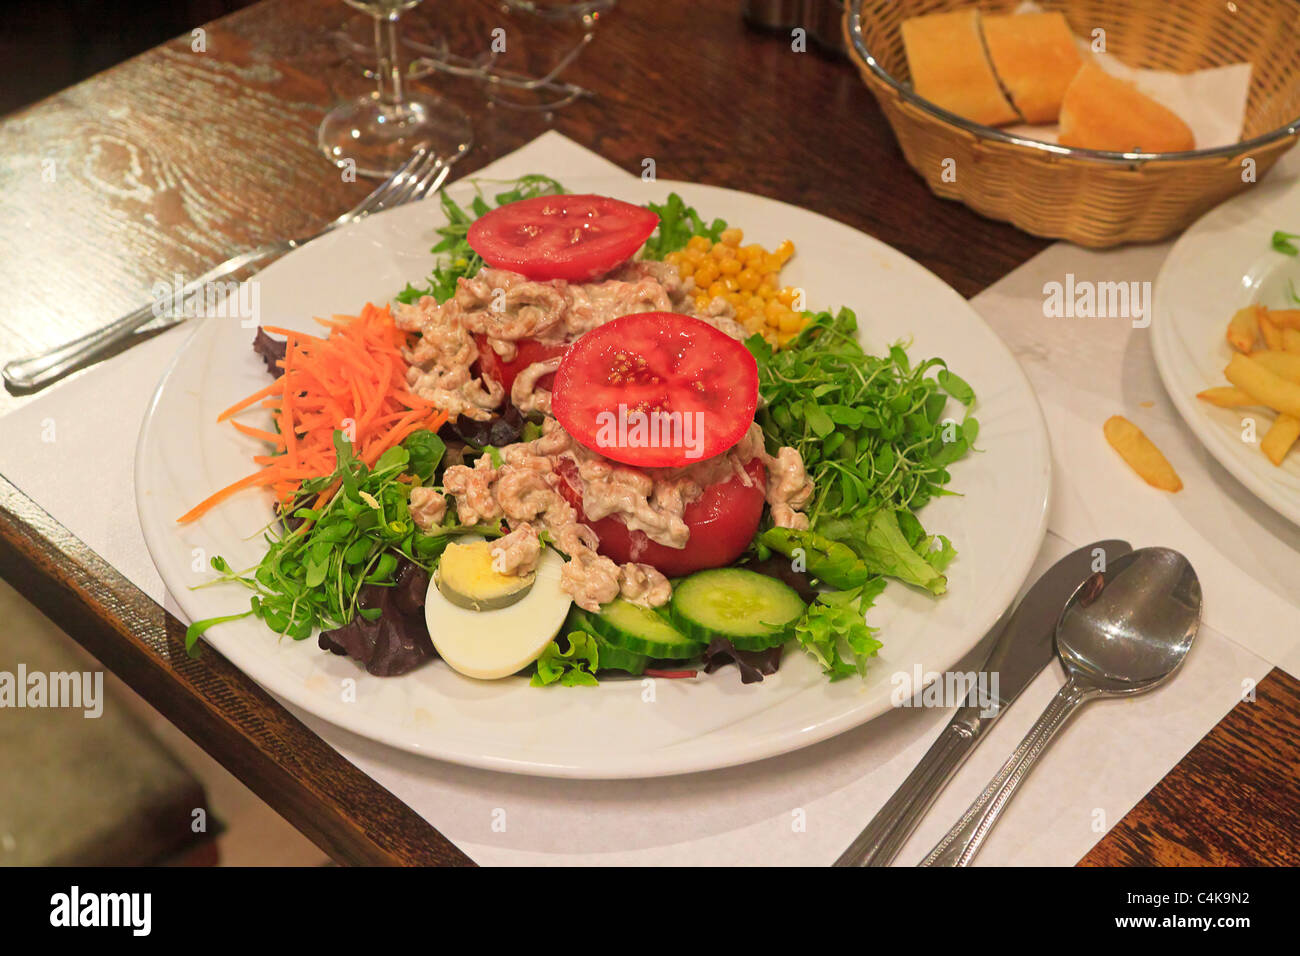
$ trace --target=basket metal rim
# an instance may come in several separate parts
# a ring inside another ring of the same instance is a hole
[[[981,139],[992,140],[1024,148],[1030,151],[1105,165],[1130,167],[1155,163],[1174,164],[1214,158],[1234,157],[1251,150],[1300,134],[1300,115],[1266,134],[1224,146],[1186,151],[1148,153],[1104,151],[1056,144],[1014,135],[997,128],[976,123],[942,108],[920,96],[885,70],[866,46],[861,27],[861,7],[864,0],[849,0],[846,9],[851,46],[873,74],[905,100],[940,120]]]

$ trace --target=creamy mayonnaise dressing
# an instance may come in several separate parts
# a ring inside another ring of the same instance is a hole
[[[590,522],[613,516],[664,547],[686,548],[690,534],[683,512],[710,485],[736,478],[749,487],[754,480],[744,467],[758,457],[766,470],[765,496],[776,526],[806,529],[804,509],[814,490],[797,450],[785,446],[772,456],[765,451],[762,430],[755,422],[736,445],[719,455],[676,468],[640,468],[613,461],[575,441],[549,413],[551,394],[536,383],[559,367],[559,357],[531,364],[515,378],[509,399],[521,412],[544,415],[540,438],[499,448],[499,464],[483,454],[471,466],[452,462],[444,471],[443,490],[455,499],[458,521],[467,526],[504,519],[512,531],[494,544],[493,553],[507,574],[527,574],[536,566],[542,530],[567,557],[560,584],[581,608],[592,611],[620,596],[648,607],[667,603],[672,590],[665,576],[647,563],[619,564],[596,552],[600,540],[559,493],[561,462],[580,487],[583,511]],[[696,311],[690,294],[694,280],[683,283],[674,265],[639,260],[625,264],[601,281],[579,284],[562,281],[536,282],[508,270],[484,269],[473,279],[460,279],[456,294],[441,306],[431,296],[395,309],[397,326],[421,334],[418,343],[407,351],[409,387],[451,415],[487,421],[506,400],[503,389],[494,379],[473,376],[470,369],[479,356],[476,333],[506,362],[514,359],[521,338],[560,344],[615,318],[636,312],[671,311],[695,316],[740,341],[746,336],[725,300],[715,298],[704,315]],[[442,522],[446,501],[433,489],[415,488],[410,499],[412,518],[426,531]]]
[[[683,283],[675,266],[653,261],[628,262],[601,281],[579,284],[559,280],[536,282],[508,270],[485,268],[472,279],[460,279],[455,295],[443,304],[428,296],[411,305],[397,305],[393,313],[398,328],[421,333],[419,344],[406,351],[410,389],[454,417],[461,415],[478,420],[488,420],[506,397],[496,381],[471,375],[471,367],[480,355],[473,334],[483,335],[494,352],[506,362],[515,359],[519,339],[533,339],[551,345],[572,341],[587,331],[623,315],[653,311],[679,312],[697,317],[738,340],[746,336],[741,326],[733,320],[731,305],[722,299],[714,299],[704,314],[697,313],[692,296],[693,279]],[[523,411],[548,411],[550,394],[536,388],[537,380],[555,369],[550,362],[538,362],[521,372],[512,390],[511,401]]]
[[[720,455],[680,468],[639,468],[609,460],[576,442],[552,416],[544,418],[542,435],[533,441],[516,443],[499,449],[499,465],[485,454],[472,465],[452,465],[445,470],[443,488],[456,502],[458,520],[467,526],[504,519],[514,531],[497,545],[506,549],[508,562],[515,562],[513,549],[521,540],[515,536],[527,527],[526,537],[536,537],[535,527],[548,532],[558,549],[570,557],[561,584],[580,606],[592,611],[618,596],[653,607],[666,603],[672,592],[665,577],[650,565],[631,562],[620,567],[596,551],[600,541],[592,528],[578,522],[576,513],[559,491],[562,461],[579,483],[585,517],[593,522],[613,515],[659,544],[683,549],[690,540],[683,513],[707,486],[736,477],[749,486],[753,480],[743,466],[759,457],[768,473],[765,494],[778,527],[807,527],[807,518],[797,510],[808,503],[814,489],[796,450],[783,447],[775,457],[764,450],[761,430],[755,423],[739,443]]]

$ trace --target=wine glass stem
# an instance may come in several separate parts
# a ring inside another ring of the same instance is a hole
[[[375,46],[378,57],[378,66],[376,73],[379,101],[385,105],[398,108],[402,107],[405,102],[402,73],[400,63],[400,48],[398,40],[398,13],[375,17]]]

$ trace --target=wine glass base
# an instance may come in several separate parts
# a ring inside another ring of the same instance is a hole
[[[467,152],[472,142],[472,129],[468,115],[457,106],[435,95],[409,90],[401,107],[386,104],[374,93],[340,105],[327,114],[318,129],[318,145],[328,159],[343,169],[353,165],[358,175],[381,178],[392,175],[420,145],[429,148],[443,163],[450,164]]]

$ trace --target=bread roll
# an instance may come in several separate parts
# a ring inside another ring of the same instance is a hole
[[[917,94],[944,109],[975,122],[987,125],[999,125],[1017,121],[1019,116],[1002,91],[985,52],[979,28],[979,12],[973,8],[912,18],[902,22],[902,35],[914,90]]]
[[[1135,86],[1109,74],[1093,63],[1087,63],[1079,71],[1065,92],[1060,111],[1059,142],[1063,145],[1110,151],[1172,152],[1195,149],[1195,140],[1192,131],[1175,113],[1138,91]]]
[[[1064,92],[1082,65],[1083,60],[1064,15],[1058,12],[982,17],[984,40],[996,75],[1015,107],[1028,123],[1053,123],[1057,121]]]

